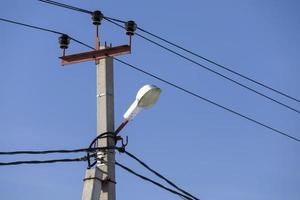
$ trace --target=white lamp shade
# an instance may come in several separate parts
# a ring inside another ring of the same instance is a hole
[[[137,93],[135,101],[133,103],[125,113],[123,117],[124,117],[125,120],[132,120],[142,109],[151,107],[155,104],[159,97],[161,92],[161,89],[153,85],[145,85]]]
[[[145,85],[139,90],[136,96],[136,100],[138,101],[138,106],[144,108],[149,108],[153,106],[155,104],[159,97],[161,92],[161,89],[154,85]]]

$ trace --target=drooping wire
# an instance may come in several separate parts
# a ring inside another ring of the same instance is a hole
[[[189,200],[194,200],[194,199],[186,195],[180,193],[159,183],[138,173],[127,167],[116,161],[115,164],[123,169],[136,176],[140,178],[157,186],[167,191],[172,193]]]
[[[0,21],[2,21],[14,24],[20,25],[22,26],[31,28],[39,30],[48,32],[56,34],[62,34],[64,33],[53,30],[45,28],[40,27],[27,24],[11,20],[2,18],[0,18]]]
[[[231,82],[236,84],[241,87],[246,89],[256,94],[272,101],[273,102],[278,104],[282,106],[299,114],[300,114],[300,111],[286,104],[279,101],[260,92],[233,79],[214,70],[200,63],[181,54],[173,50],[154,41],[138,33],[135,33],[135,35],[136,35],[147,41],[156,45],[176,55],[188,61],[201,67],[206,70],[223,78]],[[125,29],[125,27],[109,19],[105,18],[103,18],[117,26],[122,28]]]
[[[87,160],[87,157],[86,156],[79,158],[65,159],[61,159],[45,160],[36,160],[22,161],[6,162],[0,162],[0,166],[10,166],[14,165],[31,164],[44,164],[57,163],[74,162],[82,162]]]
[[[127,22],[119,19],[118,19],[105,16],[104,17],[104,18],[110,20],[115,21],[120,23],[124,23],[124,24]]]
[[[286,97],[290,99],[295,101],[300,102],[300,100],[276,89],[261,82],[249,77],[229,68],[224,65],[217,63],[217,62],[200,55],[177,44],[161,37],[156,34],[150,32],[142,28],[138,27],[136,28],[143,32],[154,37],[171,45],[188,53],[204,60],[221,68],[234,74],[254,83],[270,90],[276,93]],[[110,19],[113,20],[115,19]]]
[[[195,97],[203,100],[207,102],[225,110],[241,117],[257,124],[275,132],[294,140],[300,143],[300,139],[297,138],[289,134],[262,123],[238,112],[226,107],[219,104],[213,101],[201,96],[186,89],[166,80],[148,72],[128,63],[117,58],[113,57],[113,59],[135,70],[152,77],[160,81],[177,89],[185,93]],[[80,42],[80,44],[84,44],[85,46],[94,50],[96,49],[82,42]],[[44,31],[49,29],[39,28],[36,30],[42,30]],[[22,25],[24,24],[18,22],[14,24]],[[27,27],[33,28],[37,29],[35,27],[31,27],[31,25],[28,26],[25,24]],[[0,20],[5,21],[1,17]],[[60,33],[60,32],[55,31],[55,32]],[[80,40],[75,40],[78,41]]]
[[[77,11],[89,14],[93,14],[93,12],[88,10],[76,7],[66,4],[65,4],[58,2],[50,0],[37,0],[44,3],[46,3],[51,4],[56,6]],[[121,23],[126,23],[125,21],[118,19],[106,16],[103,16],[103,18],[115,21]]]
[[[131,153],[125,150],[124,149],[124,153],[135,160],[147,169],[153,173],[157,176],[165,181],[170,185],[177,189],[179,191],[186,195],[187,195],[192,198],[196,200],[200,200],[198,198],[186,191],[182,189],[174,183],[168,179],[164,176],[160,174],[160,173],[153,169],[140,159]]]
[[[274,88],[254,79],[240,73],[214,61],[198,54],[181,46],[159,36],[158,35],[139,27],[137,27],[137,29],[151,36],[169,44],[188,53],[204,60],[219,67],[232,73],[245,79],[263,87],[288,98],[295,101],[300,102],[300,100]],[[58,6],[86,13],[91,14],[93,13],[90,11],[79,8],[65,4],[59,3],[54,1],[46,0],[39,0],[39,1],[52,4]],[[104,16],[104,20],[105,19],[121,23],[126,23],[125,21],[118,19]],[[162,46],[158,45],[160,47],[163,48]],[[155,44],[157,45],[158,44],[154,43]]]
[[[38,0],[38,1],[49,4],[61,7],[72,10],[77,11],[88,14],[92,14],[93,12],[80,8],[73,6],[69,5],[54,1],[50,0]]]
[[[295,101],[300,102],[300,100],[276,89],[261,82],[240,73],[214,61],[198,54],[181,46],[163,38],[144,29],[139,27],[137,27],[137,29],[151,36],[169,44],[188,53],[204,60],[221,68],[250,81],[274,92]],[[184,59],[187,59],[186,56],[184,56],[156,42],[137,33],[135,34],[138,35],[138,36],[156,45],[181,57],[183,56]],[[111,20],[110,22],[122,28],[125,28],[119,24],[111,22],[113,21],[121,23],[126,23],[123,21],[118,19],[105,17],[107,18],[104,19]],[[190,61],[194,63],[195,65],[194,61],[191,61],[191,59],[188,59]],[[202,65],[199,63],[197,63],[197,65]]]
[[[65,33],[57,31],[54,30],[41,27],[32,25],[19,22],[7,19],[1,18],[0,17],[0,21],[7,22],[13,24],[22,26],[38,30],[52,33],[60,35],[66,34]],[[71,37],[69,36],[71,40],[72,40],[77,43],[92,49],[94,48],[92,47],[91,46],[84,43],[78,40],[73,37]]]
[[[95,51],[95,48],[89,45],[74,38],[69,36],[71,40],[72,40],[77,43],[82,45],[91,49],[94,49]]]
[[[108,150],[119,150],[119,151],[125,147],[114,147],[116,146],[108,147],[97,147],[92,147],[90,144],[89,148],[84,148],[68,150],[54,150],[34,151],[12,151],[0,152],[0,155],[13,155],[28,154],[32,155],[43,154],[57,154],[76,153],[83,152],[87,153],[87,156],[71,159],[64,159],[44,160],[31,160],[7,162],[0,162],[0,166],[16,165],[27,164],[45,164],[49,163],[66,162],[84,161],[88,161],[89,164],[90,162],[90,157],[94,157],[95,156],[97,151]],[[111,136],[107,134],[109,133],[102,133],[94,139],[92,143],[100,139],[109,137]]]
[[[100,147],[96,147],[94,148],[83,148],[79,149],[65,150],[54,150],[36,151],[12,151],[0,152],[0,155],[13,155],[26,154],[30,154],[34,155],[39,154],[56,154],[63,153],[61,154],[70,153],[88,152],[94,152],[98,150],[104,150],[108,148]]]
[[[121,63],[142,73],[152,77],[160,81],[177,89],[185,93],[207,102],[234,114],[243,118],[254,123],[264,127],[275,132],[294,140],[298,142],[300,142],[300,139],[299,139],[284,132],[274,128],[270,126],[260,122],[247,116],[240,113],[215,102],[199,95],[173,83],[166,80],[155,75],[133,65],[114,57],[113,59]]]

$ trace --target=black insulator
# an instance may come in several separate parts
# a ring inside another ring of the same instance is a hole
[[[103,13],[102,15],[101,11],[97,11],[99,10],[95,11],[94,11],[92,15],[93,24],[96,25],[100,25],[103,18]]]
[[[137,24],[133,21],[131,20],[125,23],[126,34],[129,35],[134,35],[134,31],[135,32],[137,28]]]
[[[64,34],[62,34],[59,38],[59,42],[61,50],[62,49],[67,49],[70,42],[70,37],[68,35]]]

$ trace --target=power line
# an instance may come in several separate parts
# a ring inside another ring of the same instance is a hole
[[[62,34],[64,33],[53,30],[45,28],[40,27],[27,24],[11,20],[2,18],[0,18],[0,21],[2,21],[14,24],[19,25],[26,27],[27,27],[39,30],[48,32],[56,34]]]
[[[92,16],[93,12],[88,10],[76,7],[66,4],[65,4],[58,2],[50,0],[37,0],[44,3],[46,3],[60,7],[76,11],[82,12],[87,14],[91,14]],[[125,21],[118,19],[110,17],[104,16],[102,17],[105,19],[107,19],[115,21],[121,23],[126,23]]]
[[[87,47],[91,49],[95,49],[95,48],[91,46],[76,39],[74,39],[74,38],[69,36],[71,40],[75,41],[73,42],[77,42],[77,43]]]
[[[86,161],[87,159],[87,157],[85,156],[80,158],[66,159],[62,159],[46,160],[36,160],[22,161],[6,162],[0,162],[0,166],[10,166],[14,165],[31,164],[44,164],[57,163],[74,162],[79,162]]]
[[[36,151],[14,151],[0,152],[0,155],[11,155],[28,154],[34,154],[32,155],[39,154],[49,154],[66,153],[71,153],[88,152],[94,152],[98,150],[100,150],[109,149],[105,147],[97,147],[95,148],[83,148],[79,149],[65,150],[54,150]]]
[[[201,96],[186,89],[168,81],[161,78],[157,76],[139,68],[126,62],[114,57],[113,58],[113,59],[136,70],[147,75],[152,77],[173,87],[187,94],[191,95],[195,97],[203,100],[218,107],[230,112],[241,117],[257,124],[271,130],[289,138],[294,140],[298,142],[300,142],[300,139],[297,138],[281,131],[264,124],[256,120],[246,116],[246,115],[241,114],[238,112],[226,107],[219,104],[213,101]],[[80,44],[84,44],[85,46],[94,50],[96,49],[82,42],[80,42]],[[59,32],[55,31],[58,33],[61,33]],[[27,26],[30,27],[31,25]],[[80,40],[75,40],[78,41]],[[1,17],[0,19],[1,21]]]
[[[162,175],[161,174],[150,167],[144,162],[140,159],[131,153],[125,150],[124,153],[135,160],[147,169],[153,173],[157,176],[162,179],[175,188],[186,195],[190,196],[191,197],[196,200],[200,200],[199,199],[188,192],[187,192],[179,187],[174,183]]]
[[[198,54],[181,46],[161,37],[142,28],[138,27],[137,28],[137,29],[151,36],[169,44],[188,53],[204,60],[221,68],[230,72],[247,80],[259,85],[272,91],[283,96],[295,101],[300,102],[298,99],[276,89],[263,83],[240,73],[214,61]],[[42,2],[51,4],[73,10],[90,14],[94,13],[93,12],[72,6],[65,4],[64,4],[49,0],[38,0]],[[251,91],[256,93],[279,104],[288,108],[298,113],[299,113],[299,111],[276,100],[271,98],[255,90],[250,88]],[[139,36],[160,47],[177,55],[178,53],[173,51],[168,48],[167,49],[163,46],[147,38],[147,39],[139,34],[136,34]],[[112,21],[115,21],[121,23],[126,23],[125,21],[118,19],[104,16],[104,20],[105,19],[113,23]],[[117,25],[123,28],[125,27],[115,23]],[[248,85],[244,88],[249,89]],[[192,62],[190,59],[187,59],[195,64],[193,60]],[[200,63],[196,63],[199,65],[203,67]],[[183,57],[181,56],[181,54],[177,56]],[[235,82],[237,81],[232,81]]]
[[[240,73],[214,61],[198,54],[181,46],[159,36],[139,27],[137,27],[137,29],[143,32],[169,44],[175,47],[195,56],[204,60],[221,68],[241,77],[270,90],[288,98],[295,101],[300,102],[300,100],[296,99],[296,98],[289,95],[263,83]],[[135,34],[146,40],[160,47],[177,55],[181,57],[182,57],[181,54],[177,53],[170,49],[165,47],[166,46],[161,45],[156,42],[137,33]],[[120,27],[124,28],[124,27],[116,23],[111,22],[114,21],[121,23],[126,23],[123,21],[118,19],[110,18],[106,18],[108,21],[111,20],[110,22]],[[185,56],[184,55],[184,59],[188,59]],[[188,60],[194,63],[194,62],[189,59]],[[197,65],[202,65],[199,63],[197,63]]]
[[[155,181],[140,174],[125,166],[121,164],[116,161],[115,164],[123,169],[136,176],[157,186],[167,191],[177,195],[181,197],[183,197],[189,200],[195,200],[190,197],[186,195],[180,193],[161,184]]]
[[[264,94],[231,78],[220,73],[200,63],[181,54],[152,40],[138,33],[136,33],[136,35],[172,53],[178,56],[207,70],[238,85],[250,91],[254,92],[254,93],[282,106],[299,114],[300,114],[300,111],[290,106]],[[270,87],[263,84],[259,82],[249,78],[226,67],[203,57],[197,54],[198,56],[199,57],[218,66],[228,70],[229,71],[258,84],[269,89],[285,96],[294,100],[298,101],[298,100]],[[188,50],[166,40],[141,28],[138,29],[141,30],[141,31],[151,35],[168,43],[176,47],[186,51],[193,54],[194,56],[194,53]],[[76,10],[81,8],[73,8],[69,8],[69,5],[63,4],[57,2],[45,0],[38,0],[42,2],[48,3],[62,7],[75,10]],[[124,29],[125,27],[113,21],[121,22],[119,23],[124,23],[124,21],[117,19],[108,17],[104,17],[104,19]],[[85,13],[91,14],[93,12],[85,10],[84,9]]]
[[[161,45],[154,41],[150,39],[139,34],[135,34],[142,38],[172,53],[178,56],[195,64],[217,75],[230,81],[234,83],[259,95],[276,103],[300,114],[300,111],[290,106],[275,99],[264,94],[237,81],[216,71],[211,69],[206,66],[199,63],[179,53],[172,50],[171,49]]]
[[[60,35],[64,35],[65,33],[57,31],[54,30],[41,27],[32,25],[19,22],[3,18],[0,18],[0,21],[7,22],[13,24],[22,26],[38,30],[52,33]],[[90,48],[95,49],[89,45],[86,44],[78,40],[73,37],[68,36],[70,39],[77,43],[87,47]]]
[[[221,68],[228,71],[245,79],[261,86],[279,94],[288,98],[295,101],[300,102],[300,100],[296,99],[296,98],[289,95],[263,83],[240,73],[225,66],[205,57],[200,55],[177,44],[161,37],[146,30],[142,28],[138,27],[137,27],[139,30],[154,37],[171,45],[186,52],[204,60]],[[112,17],[111,21],[112,20],[114,20]],[[117,20],[115,20],[115,21],[119,21]]]
[[[58,2],[50,0],[38,0],[38,1],[49,4],[61,7],[72,10],[88,14],[93,14],[93,12],[80,8],[73,6],[72,6]]]
[[[153,74],[139,68],[133,65],[114,57],[114,61],[115,60],[134,69],[138,71],[154,78],[160,81],[177,89],[185,93],[207,102],[225,110],[241,117],[257,124],[273,131],[289,138],[294,140],[298,142],[300,142],[300,139],[299,139],[284,132],[267,125],[249,117],[231,109],[221,105],[213,101],[199,95],[184,88],[166,80],[159,77]]]
[[[233,79],[214,70],[200,63],[181,54],[173,50],[154,41],[138,33],[134,33],[138,36],[149,42],[154,44],[176,55],[190,62],[199,66],[208,71],[217,75],[246,89],[253,92],[258,95],[259,95],[276,103],[299,114],[300,114],[300,111],[286,104],[279,101],[260,92]],[[125,27],[109,19],[105,18],[108,21],[124,29],[125,29]]]
[[[104,19],[112,20],[120,23],[124,23],[124,24],[127,22],[119,19],[108,17],[105,16]]]

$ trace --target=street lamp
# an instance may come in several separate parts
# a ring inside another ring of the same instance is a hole
[[[141,110],[150,108],[155,104],[159,97],[161,92],[161,89],[154,85],[145,85],[139,90],[136,96],[136,98],[135,100],[125,113],[123,116],[124,119],[122,123],[117,129],[115,132],[116,135],[125,127],[127,123],[135,117]]]

